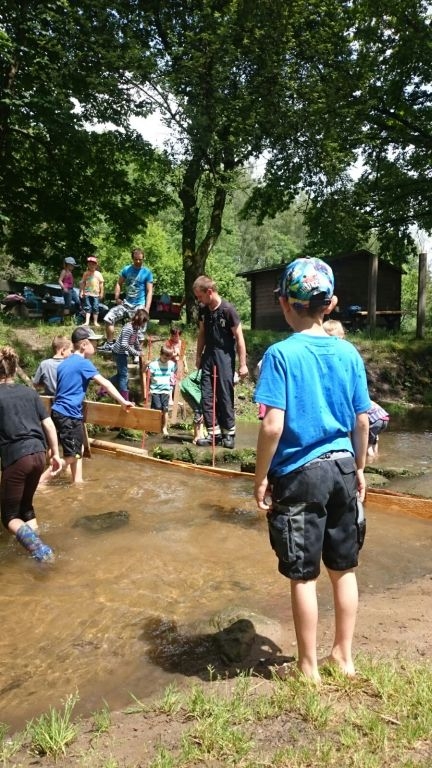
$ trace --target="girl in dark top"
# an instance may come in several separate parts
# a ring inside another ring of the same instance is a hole
[[[4,527],[14,534],[21,545],[31,553],[34,558],[40,561],[50,561],[54,560],[52,549],[40,539],[33,504],[33,497],[45,467],[47,442],[52,454],[51,463],[54,475],[60,470],[62,465],[59,455],[56,429],[39,396],[34,390],[14,381],[18,360],[18,356],[12,347],[0,347],[0,456],[1,462],[0,503],[1,517]]]

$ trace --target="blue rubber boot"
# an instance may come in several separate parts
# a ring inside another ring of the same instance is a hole
[[[41,562],[54,562],[54,554],[52,549],[42,541],[37,533],[27,524],[23,524],[17,531],[16,536],[17,541],[37,560]]]

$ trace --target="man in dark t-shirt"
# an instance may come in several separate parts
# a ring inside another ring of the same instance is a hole
[[[196,444],[200,446],[210,446],[214,442],[228,448],[235,448],[234,376],[235,372],[235,354],[237,349],[239,364],[238,376],[242,379],[248,375],[246,360],[246,348],[240,318],[234,306],[221,298],[217,291],[217,287],[213,280],[206,276],[199,276],[193,284],[194,295],[200,304],[199,329],[197,342],[196,365],[202,372],[201,386],[202,392],[202,409],[209,437],[198,440]]]

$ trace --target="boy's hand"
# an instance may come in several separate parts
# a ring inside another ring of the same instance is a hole
[[[63,462],[59,455],[57,454],[56,454],[51,457],[50,461],[51,471],[51,476],[56,476],[63,468]]]
[[[366,493],[366,483],[364,475],[364,471],[361,469],[356,469],[357,485],[357,490],[360,502],[364,502]]]
[[[255,485],[254,494],[258,509],[262,511],[268,511],[271,507],[271,490],[267,480],[267,478],[261,483],[256,483]]]
[[[136,405],[132,402],[128,401],[125,400],[122,404],[121,402],[121,408],[127,412],[133,407]]]

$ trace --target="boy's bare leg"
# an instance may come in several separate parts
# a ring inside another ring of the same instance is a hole
[[[39,484],[38,485],[44,484],[49,481],[52,477],[52,468],[50,464],[45,471],[42,474],[39,480]],[[62,459],[62,470],[64,470],[67,466],[67,461],[64,459]]]
[[[162,431],[163,435],[167,436],[168,434],[168,412],[162,412]]]
[[[95,327],[99,327],[98,318],[98,314],[93,314],[93,324]]]
[[[316,590],[316,580],[304,581],[291,580],[291,601],[298,648],[298,669],[304,676],[314,681],[319,682],[321,678],[318,669],[317,650],[316,646],[317,640],[318,608]]]
[[[85,317],[85,321],[84,325],[88,326],[90,323],[90,313],[87,313],[86,311]]]
[[[70,466],[72,478],[72,482],[76,484],[83,482],[83,462],[82,457],[78,459],[74,459],[70,462]]]
[[[352,644],[356,621],[358,605],[358,591],[356,575],[354,570],[342,571],[334,571],[327,569],[332,584],[335,615],[335,633],[333,645],[328,661],[336,664],[346,674],[350,676],[355,675],[355,669],[352,657]]]

